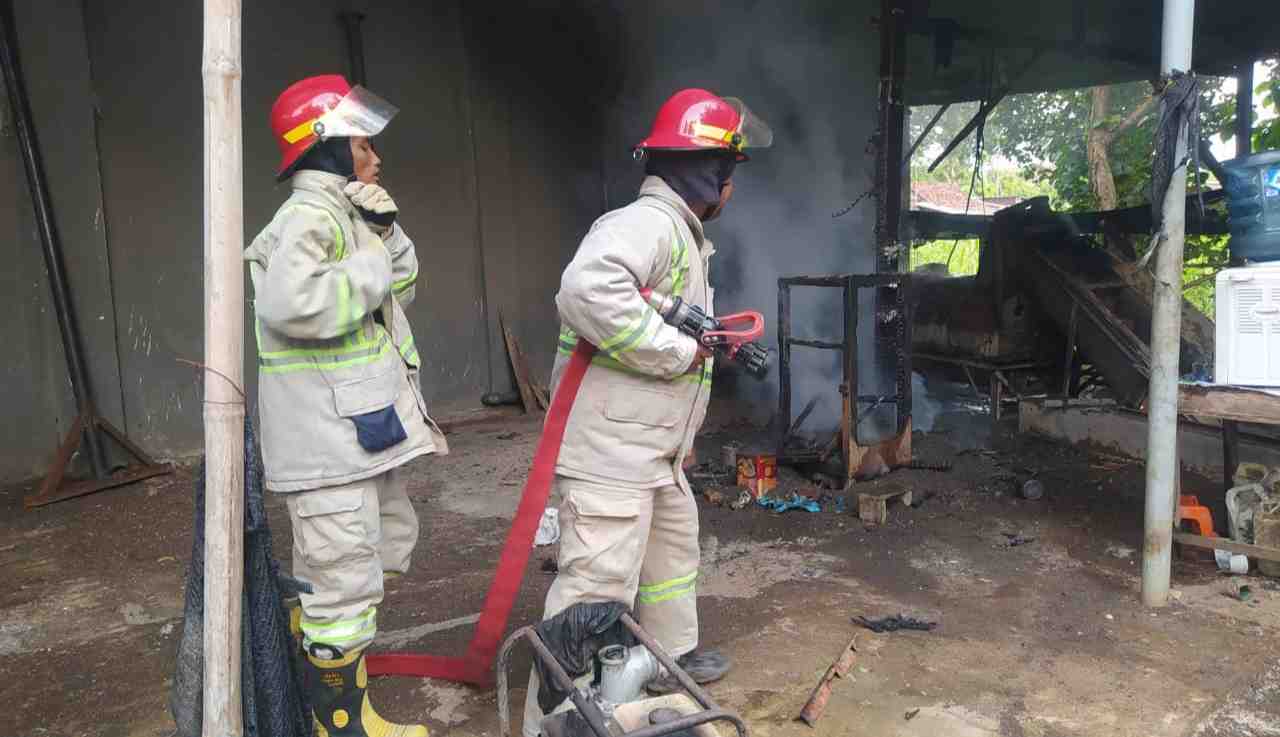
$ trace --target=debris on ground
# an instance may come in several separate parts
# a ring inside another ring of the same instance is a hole
[[[1033,501],[1042,498],[1044,493],[1044,488],[1042,483],[1037,479],[1032,478],[1021,485],[1020,492],[1022,498]]]
[[[1230,598],[1243,602],[1248,602],[1252,597],[1252,588],[1250,584],[1239,579],[1233,578],[1227,582],[1224,594]]]
[[[862,616],[854,617],[853,621],[874,632],[879,633],[892,632],[902,630],[930,631],[937,627],[937,623],[918,619],[900,614],[876,619],[872,619]]]
[[[729,505],[731,510],[738,511],[752,504],[754,500],[749,491],[742,490],[739,494],[736,500]]]
[[[811,727],[821,718],[830,697],[833,681],[837,678],[845,678],[857,658],[856,635],[845,647],[838,658],[832,663],[818,683],[808,700],[800,712],[799,718]]]
[[[555,558],[544,558],[540,568],[541,572],[549,574],[554,574],[559,573],[558,564]]]
[[[1026,536],[1021,533],[1011,533],[1005,532],[1001,534],[1006,538],[1001,544],[1002,547],[1016,547],[1030,543],[1035,542],[1035,537]]]
[[[821,512],[822,508],[817,501],[793,492],[790,496],[785,499],[767,496],[761,497],[756,501],[759,506],[777,513],[781,513],[795,509],[802,510],[813,513]]]
[[[1137,552],[1135,548],[1122,545],[1108,545],[1105,552],[1109,555],[1118,559],[1131,559]]]
[[[904,507],[910,507],[914,496],[910,489],[900,489],[880,494],[858,494],[859,510],[859,517],[864,524],[871,525],[882,525],[888,522],[888,514],[887,507],[890,500],[899,498]]]
[[[817,499],[818,504],[825,510],[838,514],[843,514],[847,512],[847,501],[846,496],[823,493]]]
[[[520,434],[514,431],[508,431],[510,432],[505,432],[495,435],[495,438],[499,440],[510,440],[515,439]]]
[[[686,475],[692,485],[699,488],[703,488],[719,486],[734,486],[737,480],[736,469],[712,461],[705,463],[699,464],[688,471]]]
[[[944,461],[935,461],[913,460],[900,468],[915,470],[919,470],[939,472],[949,472],[953,469],[952,464]]]
[[[761,498],[767,495],[777,487],[778,479],[778,467],[776,454],[771,452],[753,452],[739,451],[737,469],[737,485],[749,491],[757,498]]]
[[[907,721],[914,719],[920,712],[922,708],[916,708],[906,712],[904,715],[904,719]]]
[[[726,497],[724,493],[717,489],[707,488],[702,493],[703,497],[706,502],[715,506],[723,506],[726,501]]]

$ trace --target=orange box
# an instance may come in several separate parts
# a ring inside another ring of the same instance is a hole
[[[777,462],[776,455],[771,453],[760,453],[756,454],[740,454],[737,463],[737,485],[746,490],[756,499],[766,496],[777,486]]]

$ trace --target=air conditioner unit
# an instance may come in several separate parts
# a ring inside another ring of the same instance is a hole
[[[1251,386],[1280,387],[1280,267],[1257,266],[1222,270],[1216,277],[1216,314],[1215,383]]]

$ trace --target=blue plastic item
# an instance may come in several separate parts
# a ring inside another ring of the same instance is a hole
[[[1227,202],[1231,235],[1229,247],[1233,261],[1265,262],[1280,260],[1280,151],[1270,151],[1222,162],[1227,174],[1224,184],[1228,198]]]
[[[778,513],[786,512],[795,508],[813,513],[821,512],[821,506],[815,501],[793,492],[787,499],[781,499],[770,497],[762,497],[757,500],[757,504],[762,507]]]

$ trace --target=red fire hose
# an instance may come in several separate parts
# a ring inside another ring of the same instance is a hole
[[[505,543],[478,622],[465,655],[460,657],[409,652],[377,653],[367,656],[366,665],[370,675],[395,675],[434,678],[486,686],[493,685],[492,666],[523,578],[538,527],[550,493],[559,453],[570,413],[583,379],[596,351],[596,347],[580,337],[552,400],[517,511]],[[715,319],[714,348],[735,355],[738,349],[759,337],[763,328],[763,319],[757,312],[734,314]],[[650,289],[641,293],[649,301]],[[742,330],[727,329],[733,325],[741,326]]]
[[[533,546],[533,542],[550,493],[560,449],[570,412],[584,376],[596,351],[595,347],[580,337],[551,403],[516,514],[505,543],[478,622],[466,654],[460,658],[408,652],[370,654],[365,662],[370,675],[395,675],[436,678],[485,686],[493,684],[492,664],[502,640],[510,612],[516,599]]]

